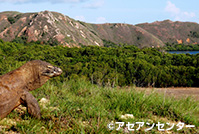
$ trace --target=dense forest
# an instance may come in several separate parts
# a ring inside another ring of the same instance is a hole
[[[38,59],[46,61],[62,68],[63,74],[59,77],[52,80],[55,81],[63,81],[69,79],[77,79],[80,77],[90,81],[91,83],[96,84],[102,86],[128,86],[132,85],[141,86],[167,87],[172,86],[199,86],[199,55],[181,54],[170,54],[165,52],[161,52],[153,48],[146,48],[140,49],[134,46],[123,46],[121,45],[117,47],[99,47],[93,46],[78,48],[77,47],[71,48],[61,46],[57,46],[43,45],[39,43],[27,43],[5,42],[0,39],[0,75],[4,74],[22,65],[26,62],[31,60]]]
[[[166,51],[199,51],[199,44],[177,44],[173,43],[175,44],[167,43],[166,44],[164,48]]]

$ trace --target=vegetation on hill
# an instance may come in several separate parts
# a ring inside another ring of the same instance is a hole
[[[199,51],[199,44],[174,44],[166,43],[166,44],[163,48],[164,50],[169,51]]]
[[[83,77],[88,80],[92,83],[104,86],[126,86],[130,85],[143,86],[166,87],[173,86],[184,86],[188,87],[193,86],[199,87],[199,55],[179,54],[173,54],[163,53],[153,48],[146,48],[140,49],[134,46],[120,46],[112,48],[113,47],[94,47],[94,46],[79,48],[70,48],[61,46],[53,47],[48,45],[44,45],[33,43],[25,44],[21,44],[13,42],[5,42],[1,40],[0,43],[0,74],[3,74],[14,69],[19,66],[23,64],[27,61],[37,59],[44,60],[51,63],[61,67],[63,70],[63,75],[58,78],[62,81],[69,79],[78,79],[79,77]]]

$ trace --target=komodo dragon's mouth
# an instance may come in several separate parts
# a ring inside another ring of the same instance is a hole
[[[62,74],[62,70],[60,68],[56,67],[54,67],[54,73],[53,71],[54,75],[52,76],[58,76]]]
[[[43,75],[51,77],[55,77],[61,75],[62,74],[62,70],[60,68],[49,65],[48,67],[47,65],[47,68],[43,74]]]

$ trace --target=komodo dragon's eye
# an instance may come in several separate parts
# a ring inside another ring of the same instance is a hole
[[[53,69],[54,67],[50,65],[46,66],[50,69]]]

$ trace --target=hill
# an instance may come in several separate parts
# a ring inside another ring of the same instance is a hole
[[[199,42],[199,24],[192,22],[181,22],[177,21],[175,22],[168,20],[164,20],[166,21],[158,21],[151,23],[145,23],[135,25],[138,26],[144,29],[150,33],[154,35],[165,43],[177,43],[181,44],[182,43],[187,44],[191,44],[193,43],[198,44]]]
[[[27,39],[28,42],[32,41],[51,42],[49,43],[58,42],[68,47],[79,46],[85,46],[92,45],[103,46],[104,44],[103,40],[110,41],[117,44],[122,43],[130,44],[131,45],[135,45],[139,47],[150,46],[158,47],[164,45],[162,41],[148,32],[141,28],[133,25],[123,24],[103,24],[99,25],[95,24],[90,24],[75,20],[64,15],[60,13],[47,11],[43,11],[38,13],[30,13],[8,12],[0,12],[0,38],[6,41],[12,41],[18,37]]]
[[[102,39],[104,39],[112,42],[117,44],[119,43],[132,44],[137,46],[141,48],[146,47],[159,47],[164,45],[163,42],[153,35],[145,30],[137,26],[126,24],[116,23],[112,24],[109,23],[105,24],[92,24],[92,26],[93,30],[97,32],[99,37]]]
[[[38,41],[53,42],[57,41],[60,43],[69,47],[72,46],[80,46],[81,44],[88,45],[102,45],[102,40],[91,32],[85,27],[78,22],[62,14],[54,12],[47,11],[36,13],[28,13],[8,12],[4,12],[0,13],[0,27],[1,25],[0,34],[0,38],[1,38],[6,41],[10,41],[16,38],[17,37],[26,37],[28,42],[33,41]]]
[[[24,39],[28,42],[35,41],[39,41],[42,43],[47,43],[51,45],[63,44],[64,46],[71,47],[77,46],[77,47],[93,45],[98,46],[105,46],[107,41],[116,44],[122,44],[135,45],[140,48],[147,47],[160,47],[164,46],[164,43],[193,44],[199,44],[199,24],[191,22],[181,22],[177,21],[175,22],[168,20],[162,21],[158,21],[151,23],[145,23],[134,25],[118,23],[94,24],[87,23],[75,20],[69,17],[57,12],[45,11],[33,13],[27,13],[13,12],[10,11],[6,12],[0,12],[0,39],[3,39],[5,41],[11,41],[20,38]]]

